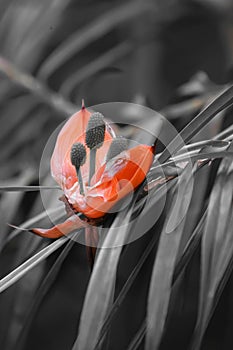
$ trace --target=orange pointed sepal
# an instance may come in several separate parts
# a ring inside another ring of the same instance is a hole
[[[95,175],[92,180],[92,186],[87,192],[82,202],[76,202],[73,206],[77,212],[81,212],[89,218],[98,218],[103,216],[110,211],[113,206],[119,201],[135,190],[144,180],[148,171],[149,170],[154,158],[154,150],[152,146],[142,145],[138,145],[138,146],[123,152],[112,160],[102,166]]]
[[[72,215],[74,216],[71,216],[66,220],[62,223],[56,225],[51,228],[47,229],[37,228],[29,228],[27,229],[16,226],[9,224],[10,227],[23,231],[31,232],[41,237],[52,239],[56,239],[68,234],[78,229],[85,228],[89,226],[86,222],[80,219],[77,215]]]

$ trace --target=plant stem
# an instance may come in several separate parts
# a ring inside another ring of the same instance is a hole
[[[83,195],[84,195],[84,188],[82,176],[80,167],[79,170],[77,172],[78,179],[80,188],[80,194]]]
[[[94,148],[90,150],[90,164],[89,179],[88,185],[90,186],[91,182],[91,180],[95,172],[96,156],[96,148]]]

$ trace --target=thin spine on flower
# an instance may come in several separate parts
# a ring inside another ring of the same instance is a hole
[[[97,149],[101,147],[103,144],[105,136],[105,132],[106,126],[104,120],[104,118],[102,114],[98,112],[96,112],[91,115],[87,126],[85,140],[87,146],[90,150],[90,162],[89,179],[88,183],[90,186],[91,180],[95,172],[96,157],[96,153]]]
[[[84,195],[84,188],[82,176],[80,167],[85,163],[86,159],[86,150],[84,145],[80,143],[76,143],[72,146],[70,156],[72,165],[74,165],[76,170],[77,175],[80,187],[80,194]]]
[[[119,136],[114,139],[113,139],[107,154],[106,159],[107,162],[119,154],[124,151],[128,148],[128,140],[123,137]]]

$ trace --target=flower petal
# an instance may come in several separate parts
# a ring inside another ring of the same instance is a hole
[[[58,238],[64,235],[66,235],[78,229],[83,228],[87,226],[87,224],[83,221],[76,215],[72,215],[74,216],[69,217],[66,221],[55,226],[49,229],[35,228],[31,229],[30,231],[42,237],[44,237],[54,239]]]
[[[67,196],[70,194],[65,192],[67,190],[69,191],[78,180],[77,179],[76,171],[70,160],[70,153],[72,145],[77,142],[82,142],[85,146],[85,133],[89,119],[92,113],[84,107],[81,110],[70,117],[61,130],[58,136],[53,154],[51,158],[51,171],[52,175],[64,191]],[[109,147],[110,146],[110,142],[115,135],[111,127],[107,125],[105,136],[105,140],[103,146],[97,150],[96,161],[96,168],[98,169],[103,163]],[[87,181],[89,172],[89,150],[90,149],[86,148],[87,154],[87,158],[86,162],[82,167],[82,174],[85,183]]]
[[[83,213],[90,218],[97,218],[104,215],[118,202],[130,193],[132,193],[143,181],[153,161],[154,154],[153,153],[153,147],[145,145],[140,145],[123,152],[111,161],[101,167],[96,174],[93,180],[94,185],[87,191],[85,198],[80,202],[78,196],[76,204],[73,205],[75,209]]]

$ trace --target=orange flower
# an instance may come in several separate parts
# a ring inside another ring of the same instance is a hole
[[[115,145],[119,139],[109,125],[101,119],[100,113],[91,114],[83,105],[83,108],[69,119],[63,127],[58,136],[53,154],[51,160],[51,171],[52,175],[64,192],[66,204],[73,210],[73,214],[64,223],[59,224],[48,230],[38,229],[31,230],[41,236],[51,238],[56,238],[73,231],[78,228],[87,226],[87,222],[83,222],[75,213],[83,213],[88,220],[100,218],[110,211],[112,207],[140,185],[144,180],[153,160],[154,152],[154,146],[140,145],[130,149],[121,150],[118,146],[120,153],[115,155],[118,150],[114,149]],[[95,136],[103,139],[98,141],[100,145],[92,146],[92,142],[95,138]],[[96,123],[97,120],[97,125],[93,132],[89,131],[91,123]],[[76,156],[80,158],[76,167]],[[100,126],[98,124],[100,118]]]

